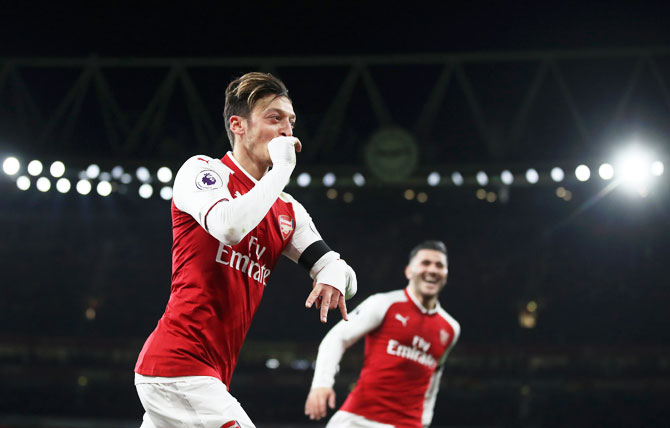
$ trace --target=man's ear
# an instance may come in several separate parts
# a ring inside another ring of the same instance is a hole
[[[405,273],[406,279],[410,280],[411,278],[410,271],[410,267],[408,264],[405,269]]]
[[[246,131],[247,123],[246,119],[240,116],[232,115],[229,120],[230,130],[235,134],[240,136],[244,135]]]

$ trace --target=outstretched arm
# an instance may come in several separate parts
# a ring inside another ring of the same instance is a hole
[[[351,317],[351,321],[347,322],[341,321],[333,327],[320,344],[317,357],[312,385],[305,404],[305,413],[311,420],[317,420],[326,416],[327,407],[334,409],[336,397],[333,387],[338,367],[345,350],[366,334],[380,326],[387,308],[379,304],[377,295],[373,295],[356,308]]]

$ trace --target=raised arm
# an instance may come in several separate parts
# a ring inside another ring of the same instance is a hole
[[[213,165],[219,161],[203,156],[194,156],[185,163],[175,177],[174,192],[174,202],[177,208],[192,215],[205,230],[224,244],[234,245],[240,242],[249,232],[255,228],[266,215],[285,187],[295,166],[295,151],[294,146],[298,141],[296,137],[277,137],[267,145],[273,164],[272,170],[262,177],[250,191],[239,197],[233,198],[228,191],[228,178],[232,171],[221,164]]]

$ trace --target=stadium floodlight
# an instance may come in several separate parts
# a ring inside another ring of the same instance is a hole
[[[660,176],[663,174],[664,170],[664,165],[662,161],[658,160],[652,163],[651,168],[651,174],[655,176]]]
[[[90,181],[84,179],[78,181],[76,187],[77,192],[82,195],[87,195],[91,192],[92,186],[90,182]]]
[[[54,178],[58,178],[63,176],[65,172],[65,165],[60,161],[56,161],[51,164],[50,169],[50,173]]]
[[[354,174],[352,178],[355,185],[359,187],[361,187],[365,185],[366,181],[365,177],[360,173],[358,173],[358,172]]]
[[[553,181],[556,182],[560,182],[564,180],[565,174],[562,168],[558,167],[553,167],[550,174]]]
[[[31,184],[30,178],[26,176],[19,176],[16,181],[17,186],[20,190],[25,191],[29,189]]]
[[[121,177],[120,178],[121,183],[125,184],[129,184],[132,182],[132,178],[131,174],[127,173],[122,173]]]
[[[503,170],[500,177],[503,184],[507,185],[511,185],[514,181],[514,177],[510,170]]]
[[[266,367],[270,369],[277,369],[280,365],[280,363],[278,359],[274,358],[269,358],[266,362]]]
[[[43,166],[41,162],[38,160],[33,160],[28,164],[27,169],[28,173],[33,176],[37,176],[41,174],[43,170]]]
[[[484,186],[488,184],[488,178],[487,174],[483,171],[479,171],[476,175],[476,179],[479,185]]]
[[[159,193],[161,198],[165,200],[171,200],[173,195],[173,191],[172,187],[168,186],[163,186],[165,187],[162,187]]]
[[[105,197],[110,195],[112,191],[112,187],[110,183],[107,181],[100,181],[97,185],[96,187],[97,193],[101,196]]]
[[[111,181],[112,177],[110,173],[108,172],[101,172],[99,176],[99,180],[102,181]]]
[[[639,192],[642,190],[646,191],[647,185],[651,178],[652,163],[650,154],[648,153],[639,146],[634,144],[621,151],[616,159],[615,169],[617,181],[627,189]]]
[[[122,176],[124,172],[124,171],[123,167],[117,165],[113,167],[111,171],[111,174],[114,179],[119,180]]]
[[[139,187],[138,192],[141,198],[147,199],[151,197],[153,193],[153,188],[150,184],[146,183],[144,183]]]
[[[11,156],[6,158],[3,162],[3,171],[8,175],[14,175],[19,171],[20,167],[20,163],[16,157]]]
[[[306,172],[303,172],[299,174],[297,178],[297,182],[298,186],[303,187],[307,187],[311,182],[311,178],[310,174]]]
[[[171,180],[173,176],[171,169],[168,167],[164,166],[160,168],[159,168],[157,172],[157,177],[160,182],[165,183],[169,183]]]
[[[427,178],[427,182],[429,186],[436,186],[440,183],[441,177],[439,173],[435,171],[434,171],[429,174]]]
[[[589,167],[583,164],[580,164],[575,170],[575,175],[578,180],[582,182],[583,182],[587,181],[590,177],[591,173]]]
[[[614,174],[614,169],[612,165],[608,163],[603,163],[599,168],[598,172],[600,177],[604,180],[609,180],[613,178]]]
[[[46,177],[41,177],[37,179],[36,183],[36,187],[39,191],[44,192],[45,192],[49,191],[51,187],[51,183],[49,179]]]
[[[136,176],[141,182],[146,183],[150,181],[151,176],[149,171],[148,168],[144,167],[145,166],[141,166],[137,168],[136,172]]]
[[[92,164],[87,167],[86,172],[86,177],[90,179],[95,179],[99,176],[100,172],[100,167],[96,164]]]
[[[451,174],[451,178],[454,185],[459,186],[463,185],[464,181],[464,179],[461,173],[456,171]]]
[[[539,180],[539,176],[538,171],[533,168],[531,168],[526,171],[526,181],[531,184],[536,184]]]
[[[56,188],[59,192],[64,194],[70,191],[71,187],[71,185],[70,181],[66,178],[62,177],[56,183]]]
[[[331,172],[329,172],[325,174],[323,178],[323,184],[328,187],[332,186],[335,184],[336,178],[335,174]]]

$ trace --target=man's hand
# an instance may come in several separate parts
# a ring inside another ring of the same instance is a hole
[[[311,308],[314,303],[316,303],[316,307],[320,309],[320,316],[322,324],[327,322],[328,310],[339,307],[342,317],[346,322],[348,319],[345,297],[336,288],[326,284],[320,283],[315,283],[313,290],[308,297],[305,303],[306,308]]]
[[[312,388],[309,393],[305,405],[305,414],[312,420],[318,420],[326,416],[327,411],[326,404],[333,410],[335,407],[336,394],[332,388],[324,387],[320,387],[318,388]]]
[[[296,151],[300,152],[302,146],[298,138],[290,136],[282,136],[272,139],[267,146],[270,158],[274,166],[284,165],[291,166],[295,166],[296,162]]]

